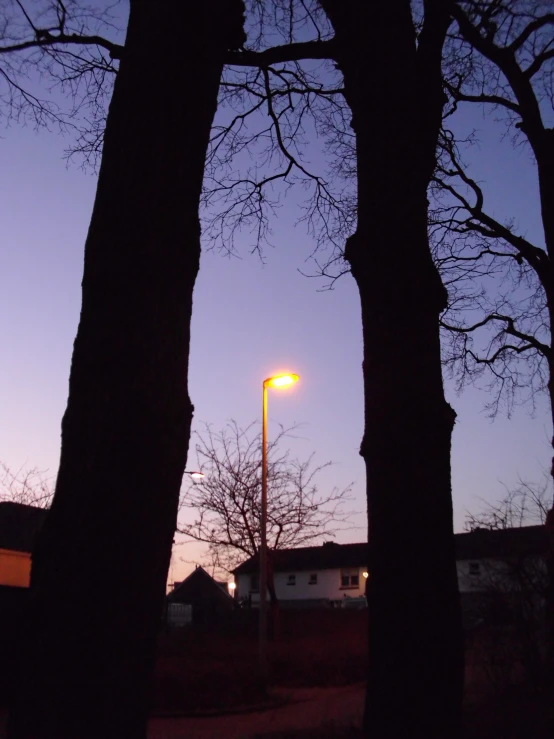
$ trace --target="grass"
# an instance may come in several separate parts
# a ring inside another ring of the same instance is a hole
[[[219,629],[208,630],[185,628],[160,639],[154,689],[153,712],[216,712],[264,703],[269,699],[259,666],[257,637],[252,624],[239,622],[223,632]],[[282,617],[280,638],[268,644],[269,679],[272,685],[283,687],[326,687],[346,685],[362,681],[365,676],[367,662],[366,647],[366,612],[335,612],[322,616],[318,612],[317,619],[318,627],[314,631],[314,615],[308,612],[283,612]]]
[[[242,710],[264,703],[269,697],[259,670],[256,635],[251,626],[243,628],[239,624],[223,633],[219,630],[184,630],[161,639],[156,674],[154,712],[203,713]],[[366,612],[350,612],[314,613],[283,614],[280,638],[269,646],[270,684],[285,688],[341,686],[364,681],[367,666]],[[499,683],[492,680],[486,662],[484,645],[478,643],[468,653],[463,739],[552,739],[554,735],[554,704],[552,692],[535,693],[520,679]],[[264,734],[264,739],[357,739],[362,736],[359,727],[324,724],[320,728]]]

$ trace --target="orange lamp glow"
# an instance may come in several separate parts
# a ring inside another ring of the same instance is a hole
[[[268,378],[265,380],[264,385],[276,388],[280,388],[289,386],[295,383],[300,379],[298,375],[294,374],[284,374]]]

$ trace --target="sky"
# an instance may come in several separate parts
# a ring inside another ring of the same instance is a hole
[[[319,480],[321,490],[353,484],[353,507],[357,512],[349,529],[336,535],[340,543],[365,539],[365,472],[359,449],[363,428],[362,341],[359,301],[355,284],[349,274],[341,278],[329,292],[320,280],[304,277],[299,271],[309,272],[313,243],[302,225],[296,226],[297,208],[292,200],[283,207],[272,226],[274,247],[265,250],[265,264],[242,248],[239,257],[228,258],[215,251],[204,250],[195,291],[190,360],[190,394],[195,408],[194,429],[206,422],[219,430],[231,417],[243,426],[261,419],[262,379],[284,369],[300,374],[300,382],[288,391],[269,390],[269,434],[280,425],[302,424],[298,437],[291,444],[293,453],[303,460],[315,451],[317,462],[335,462]],[[34,466],[55,478],[60,453],[60,424],[67,399],[70,359],[79,316],[84,244],[95,194],[96,176],[63,159],[69,141],[57,133],[13,126],[0,131],[0,461],[14,470]],[[483,410],[488,393],[470,387],[458,396],[449,380],[444,390],[457,415],[452,448],[452,476],[455,531],[463,531],[465,511],[479,509],[484,501],[496,502],[520,478],[539,482],[549,464],[551,427],[547,399],[540,397],[534,417],[526,407],[516,408],[511,420],[502,415],[492,422]],[[496,123],[475,110],[462,109],[457,125],[478,128],[486,145],[469,155],[476,178],[483,180],[492,211],[503,220],[513,215],[525,231],[542,244],[535,171],[525,149],[513,150]],[[196,543],[176,548],[168,580],[181,580],[204,556]],[[187,468],[197,467],[192,439]]]

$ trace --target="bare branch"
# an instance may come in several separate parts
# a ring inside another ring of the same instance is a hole
[[[246,556],[252,556],[258,551],[260,539],[261,463],[261,437],[254,423],[244,430],[232,421],[218,434],[207,424],[197,436],[196,450],[199,468],[206,474],[201,484],[192,484],[184,491],[181,502],[181,511],[191,511],[192,521],[181,518],[178,531],[191,539],[208,544],[212,552],[217,554],[218,562],[230,570]],[[302,462],[291,457],[288,451],[280,451],[285,438],[293,436],[297,427],[288,429],[282,428],[268,446],[268,496],[267,527],[269,548],[274,549],[307,545],[326,536],[332,536],[347,523],[351,514],[344,506],[351,498],[351,484],[342,490],[319,491],[316,478],[331,464],[315,465],[313,456]]]

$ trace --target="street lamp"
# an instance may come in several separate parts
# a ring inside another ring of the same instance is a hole
[[[259,618],[259,656],[261,671],[265,678],[267,670],[267,387],[284,388],[293,384],[299,380],[299,376],[295,374],[284,374],[266,378],[263,383],[262,443],[262,488],[260,529],[259,584],[260,609]]]
[[[201,480],[205,477],[204,473],[197,471],[191,471],[185,470],[184,473],[190,475],[191,478],[196,482]]]

